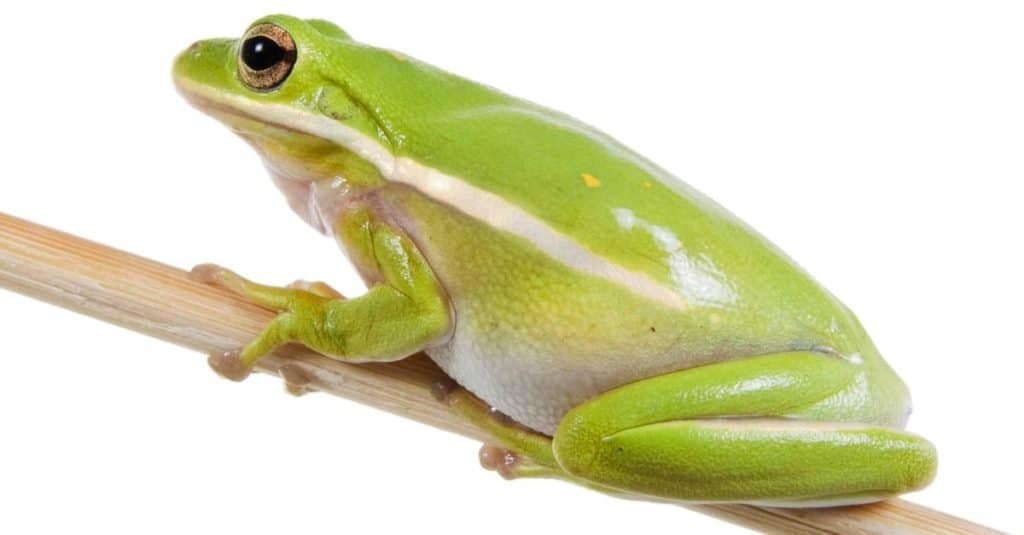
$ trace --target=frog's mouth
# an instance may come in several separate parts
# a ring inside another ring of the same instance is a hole
[[[308,134],[283,123],[275,122],[259,115],[252,110],[228,103],[224,98],[213,98],[198,91],[188,83],[178,82],[178,90],[190,104],[227,125],[236,132],[248,132],[260,127],[272,128],[297,134]]]
[[[284,107],[279,105],[260,103],[211,91],[200,85],[184,80],[176,80],[179,91],[193,106],[223,123],[257,151],[276,186],[283,194],[292,210],[320,233],[329,235],[331,228],[330,222],[339,203],[338,195],[346,191],[343,173],[315,169],[289,151],[289,147],[322,143],[337,143],[332,139],[320,136],[318,132],[294,126],[295,118],[305,113],[298,110],[291,111],[287,120],[278,120],[277,114],[264,112],[268,106]]]
[[[349,126],[311,110],[306,110],[297,106],[261,101],[239,95],[217,91],[213,88],[184,77],[175,77],[175,83],[180,93],[194,106],[235,128],[240,127],[240,123],[257,124],[287,132],[315,137],[335,144],[346,149],[375,166],[383,176],[390,176],[395,172],[396,159],[392,153],[377,141]]]

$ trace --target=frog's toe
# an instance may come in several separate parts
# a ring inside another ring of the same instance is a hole
[[[308,292],[318,296],[330,299],[346,299],[341,293],[322,281],[309,281],[300,279],[288,284],[287,288]]]
[[[278,370],[278,374],[283,380],[287,391],[291,394],[296,396],[300,396],[312,391],[310,384],[312,380],[309,374],[299,366],[291,363],[281,366]]]
[[[208,364],[215,372],[224,377],[233,381],[241,381],[248,377],[251,372],[252,367],[244,362],[240,357],[241,353],[238,349],[234,350],[211,353],[208,358]]]
[[[432,383],[430,391],[433,398],[438,401],[443,403],[447,403],[451,394],[460,387],[455,381],[447,376]]]
[[[205,263],[194,266],[190,271],[188,275],[191,280],[205,284],[217,285],[221,283],[221,274],[227,272],[226,268],[210,263]]]
[[[509,480],[517,477],[517,469],[522,463],[522,458],[515,452],[509,449],[504,448],[488,444],[484,444],[479,451],[479,460],[482,467],[487,470],[496,472],[505,479]]]
[[[521,478],[552,478],[568,480],[573,480],[558,468],[542,465],[513,449],[488,444],[484,444],[479,451],[479,461],[482,467],[490,471],[495,471],[504,479],[509,480]]]

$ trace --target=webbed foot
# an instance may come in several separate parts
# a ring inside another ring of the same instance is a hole
[[[270,322],[260,335],[244,347],[211,354],[208,360],[210,367],[220,375],[234,381],[241,381],[250,374],[253,366],[258,360],[284,343],[311,336],[307,331],[323,322],[325,304],[336,298],[337,292],[325,284],[298,281],[291,287],[283,288],[263,285],[252,282],[230,270],[214,264],[203,264],[193,267],[189,277],[196,281],[222,287],[260,306],[280,312],[276,318]],[[291,372],[292,381],[285,377],[286,382],[294,387],[289,387],[289,391],[300,392],[309,379],[302,381],[296,372]]]

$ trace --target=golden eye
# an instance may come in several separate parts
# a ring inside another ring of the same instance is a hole
[[[248,86],[254,89],[263,91],[273,89],[282,83],[289,75],[296,61],[297,53],[294,41],[287,31],[280,27],[272,24],[261,24],[251,27],[242,38],[238,68],[239,78]]]

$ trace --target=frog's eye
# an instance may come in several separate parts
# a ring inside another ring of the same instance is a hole
[[[269,90],[278,86],[288,77],[296,60],[297,54],[294,41],[287,31],[275,24],[259,24],[249,29],[242,39],[238,69],[240,79],[248,86],[257,90]]]

